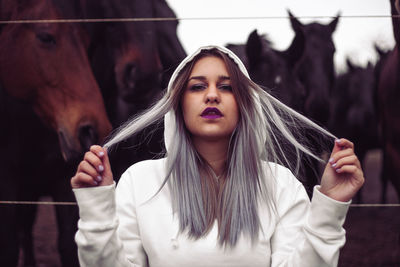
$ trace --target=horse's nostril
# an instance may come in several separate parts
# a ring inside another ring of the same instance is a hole
[[[136,65],[134,63],[130,63],[126,65],[123,78],[125,87],[129,89],[134,89],[136,82],[137,78],[137,74],[138,70]]]
[[[84,125],[80,127],[78,131],[78,135],[79,141],[81,145],[83,150],[85,151],[89,150],[90,146],[94,144],[97,144],[99,139],[97,131],[96,131],[92,125]]]

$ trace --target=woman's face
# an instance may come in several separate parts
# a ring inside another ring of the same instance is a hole
[[[193,138],[199,138],[204,140],[215,141],[222,139],[229,139],[237,124],[239,119],[239,112],[236,100],[233,94],[229,75],[227,69],[223,60],[217,57],[212,56],[208,56],[200,59],[196,62],[191,73],[181,101],[183,115],[186,126]]]

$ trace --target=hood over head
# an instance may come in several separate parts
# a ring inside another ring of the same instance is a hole
[[[249,74],[248,74],[247,70],[241,60],[230,50],[224,47],[216,45],[210,45],[208,46],[203,46],[198,49],[193,53],[185,58],[179,65],[174,72],[168,84],[168,91],[172,90],[173,84],[177,77],[180,73],[182,69],[198,55],[201,51],[208,50],[217,49],[230,57],[236,64],[245,76],[249,78]],[[165,146],[168,152],[169,145],[171,145],[170,141],[175,133],[176,126],[175,121],[175,115],[173,110],[170,110],[165,116],[164,124],[165,128],[164,133]]]

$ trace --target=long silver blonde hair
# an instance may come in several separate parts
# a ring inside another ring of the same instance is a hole
[[[173,81],[171,89],[153,106],[121,127],[104,146],[109,147],[139,132],[149,125],[161,121],[168,112],[173,112],[175,126],[174,133],[167,144],[167,174],[160,189],[167,183],[170,187],[173,207],[179,218],[181,232],[186,231],[191,238],[197,239],[207,234],[217,219],[219,234],[219,244],[223,246],[235,246],[241,234],[249,237],[253,243],[257,240],[261,229],[258,208],[261,201],[266,202],[272,213],[276,211],[274,179],[273,172],[268,170],[266,162],[273,162],[286,166],[296,174],[300,167],[302,155],[307,155],[323,162],[318,155],[314,154],[311,146],[301,133],[305,130],[311,130],[323,138],[330,139],[336,138],[327,131],[271,96],[267,91],[251,81],[228,55],[215,48],[202,51],[186,64]],[[222,179],[218,179],[207,163],[197,152],[192,144],[190,134],[185,126],[180,104],[181,98],[193,67],[197,60],[207,56],[219,57],[225,62],[231,81],[232,87],[240,112],[239,122],[231,137],[224,175]]]

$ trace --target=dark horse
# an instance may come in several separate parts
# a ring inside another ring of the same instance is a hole
[[[264,37],[259,36],[255,30],[249,36],[246,45],[228,45],[228,47],[238,54],[245,63],[251,77],[255,82],[265,87],[268,92],[290,107],[301,113],[304,113],[304,105],[306,94],[306,89],[299,79],[298,72],[299,63],[303,60],[306,41],[301,29],[298,29],[298,32],[288,48],[284,51],[280,51],[272,48],[270,41]],[[299,179],[303,182],[308,192],[311,196],[313,186],[316,181],[305,175],[307,164],[301,164],[299,172]],[[293,159],[295,158],[291,147],[287,147],[283,144],[280,144],[285,151],[285,155],[293,155]],[[294,134],[304,134],[300,132]]]
[[[296,74],[297,68],[297,64],[302,56],[304,48],[304,36],[300,35],[294,40],[288,49],[281,51],[272,48],[272,44],[266,37],[258,35],[255,29],[249,36],[245,45],[236,45],[230,44],[226,46],[234,51],[243,61],[246,66],[253,81],[260,85],[264,86],[271,94],[287,105],[298,111],[302,111],[302,105],[305,92],[304,86],[300,82]]]
[[[2,126],[1,135],[3,142],[0,159],[1,184],[0,191],[0,200],[13,201],[37,201],[42,195],[50,195],[54,201],[74,201],[69,180],[76,167],[76,162],[91,145],[102,141],[111,132],[111,125],[107,117],[101,93],[91,70],[87,56],[85,41],[87,39],[78,24],[58,23],[18,23],[14,24],[2,24],[0,31],[0,122]],[[29,266],[35,265],[33,250],[32,229],[37,209],[35,205],[0,205],[2,223],[0,229],[0,266],[17,266],[19,247],[22,246],[24,254],[24,265]],[[15,0],[2,0],[0,4],[1,20],[36,20],[47,19],[54,20],[64,17],[53,1]],[[78,266],[74,237],[78,215],[76,206],[57,206],[55,208],[58,226],[58,248],[63,266]]]
[[[398,0],[391,0],[391,9],[393,29],[396,44],[393,50],[384,58],[379,67],[377,88],[378,104],[378,117],[382,140],[383,152],[383,157],[382,178],[384,182],[382,196],[382,200],[386,203],[386,185],[387,181],[391,181],[397,193],[399,202],[400,200],[400,119],[400,21],[398,17],[392,17],[400,15]]]
[[[330,106],[329,99],[334,83],[335,76],[334,59],[335,46],[332,37],[332,35],[335,30],[340,16],[336,16],[331,22],[326,25],[314,22],[307,24],[302,24],[289,10],[288,12],[292,28],[297,36],[304,33],[305,45],[303,56],[298,65],[298,77],[304,86],[306,92],[305,101],[303,107],[304,115],[326,129],[329,118]],[[304,155],[304,173],[300,175],[310,182],[310,188],[317,183],[320,176],[319,171],[322,166],[316,161]],[[321,147],[331,145],[322,140],[318,140],[311,132],[307,131],[302,134],[308,139],[310,143],[320,143]],[[317,154],[322,153],[322,149],[313,151]]]
[[[347,64],[348,69],[346,73],[340,74],[336,79],[334,88],[331,95],[331,116],[328,124],[329,130],[337,136],[348,138],[350,140],[358,140],[355,149],[357,155],[363,163],[366,155],[369,150],[378,148],[380,147],[378,133],[377,113],[374,101],[376,80],[374,75],[375,69],[370,62],[365,68],[356,66],[348,59]],[[361,191],[357,196],[357,201],[361,203]]]
[[[168,21],[145,21],[125,22],[89,23],[85,25],[90,35],[90,43],[89,50],[90,60],[95,76],[98,81],[104,97],[107,111],[114,127],[118,127],[130,117],[137,114],[148,107],[158,98],[178,63],[187,55],[176,35],[177,21],[170,20]],[[85,18],[101,18],[105,19],[124,18],[148,19],[153,18],[172,18],[176,16],[164,0],[135,1],[117,0],[113,1],[103,0],[81,0],[82,9]],[[157,129],[150,140],[143,141],[145,135],[155,129],[147,130],[144,134],[131,138],[117,147],[118,151],[111,154],[114,176],[118,179],[121,173],[134,162],[153,157],[162,150],[162,129]]]
[[[334,58],[335,46],[332,37],[332,35],[336,28],[339,19],[339,15],[326,25],[314,22],[309,24],[303,24],[288,11],[292,28],[295,32],[296,36],[300,34],[305,36],[305,44],[303,56],[299,63],[298,74],[300,81],[304,84],[306,91],[306,100],[304,104],[304,109],[305,115],[321,125],[326,126],[329,118],[329,98],[334,82],[335,77],[334,62]]]

